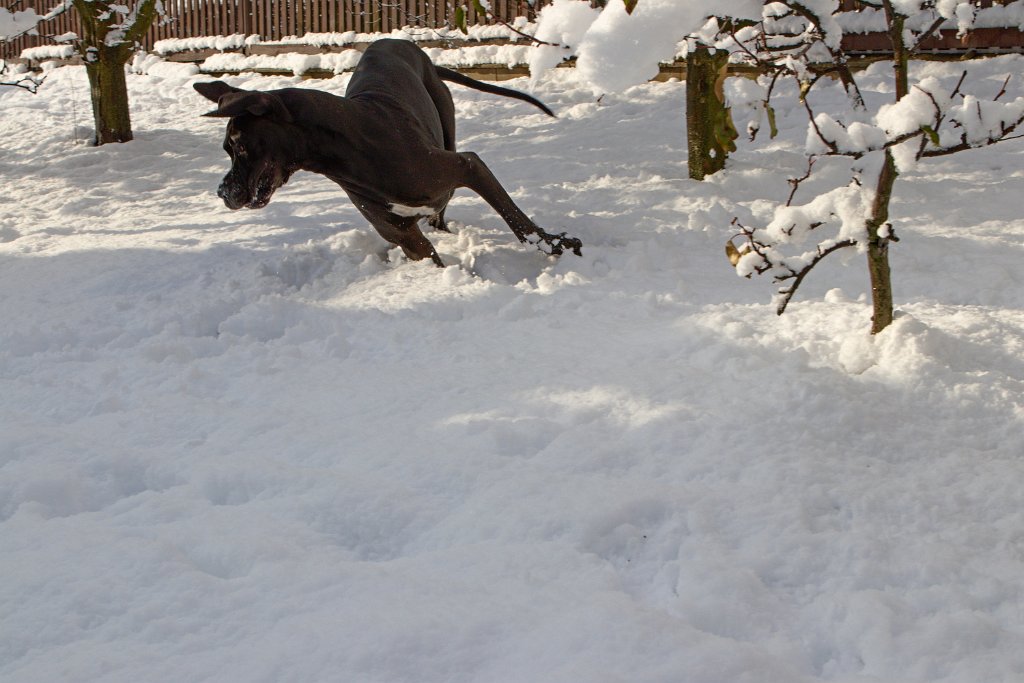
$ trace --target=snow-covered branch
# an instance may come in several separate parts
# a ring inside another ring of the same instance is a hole
[[[825,113],[811,115],[807,146],[808,154],[860,157],[870,153],[899,147],[915,139],[921,139],[916,151],[910,156],[905,149],[897,152],[897,164],[904,169],[922,158],[942,156],[1015,138],[1024,121],[1024,96],[1009,102],[999,102],[1000,97],[1005,94],[1009,78],[991,101],[984,101],[975,96],[960,93],[966,77],[966,71],[951,91],[945,91],[937,78],[926,78],[911,87],[909,93],[895,103],[882,106],[869,123],[855,121],[847,125]]]
[[[727,244],[726,251],[738,274],[745,277],[770,273],[774,282],[781,285],[776,294],[776,309],[779,314],[783,313],[805,278],[824,258],[841,249],[863,245],[867,235],[864,217],[869,212],[875,193],[866,189],[856,180],[845,186],[820,195],[805,204],[793,205],[792,200],[800,184],[810,178],[814,157],[808,163],[808,171],[802,178],[792,179],[793,190],[786,205],[777,207],[772,220],[765,227],[747,227],[735,220],[733,224],[740,229],[738,235],[746,240],[738,248],[731,240]],[[796,254],[787,253],[786,248],[806,244],[823,228],[832,229],[831,236],[822,239],[812,246]]]
[[[14,12],[0,6],[0,41],[12,40],[23,35],[35,32],[37,24],[44,18],[30,8]]]
[[[19,70],[19,67],[12,68],[5,60],[0,60],[0,87],[19,87],[35,94],[45,78],[26,70]]]

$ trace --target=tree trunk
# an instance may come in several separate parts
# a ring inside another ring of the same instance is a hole
[[[161,7],[156,0],[139,0],[130,7],[105,0],[71,0],[79,15],[82,34],[78,43],[78,48],[85,61],[89,81],[95,128],[94,145],[100,145],[112,142],[126,142],[133,139],[129,111],[125,66],[135,45],[141,42]],[[114,28],[120,33],[117,40],[111,40]]]
[[[873,312],[871,333],[876,334],[885,329],[894,319],[893,295],[888,254],[891,227],[888,223],[889,204],[891,199],[893,187],[898,174],[892,154],[886,149],[884,162],[878,181],[870,219],[867,224],[868,236],[867,254],[872,293]]]
[[[735,150],[736,131],[732,122],[729,109],[725,106],[722,88],[729,54],[722,50],[712,53],[707,46],[698,46],[688,52],[686,72],[686,109],[689,177],[699,180],[724,168],[728,153]]]
[[[872,294],[873,315],[871,333],[877,334],[886,328],[894,320],[893,292],[888,255],[889,244],[892,240],[891,227],[888,222],[890,201],[898,173],[891,152],[887,148],[882,169],[879,176],[871,216],[867,222],[868,242],[867,254]],[[893,50],[895,93],[897,101],[909,93],[908,79],[909,55],[903,41],[905,18],[894,11],[890,0],[884,0],[883,5],[887,18],[889,35]]]
[[[89,82],[95,129],[94,145],[100,145],[113,142],[126,142],[133,139],[126,82],[124,49],[120,47],[110,47],[102,46],[89,51],[94,60],[87,61],[86,66]]]

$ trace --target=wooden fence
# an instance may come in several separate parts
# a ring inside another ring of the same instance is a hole
[[[262,41],[274,41],[305,34],[353,31],[363,33],[387,32],[407,26],[437,28],[449,25],[453,5],[470,5],[468,23],[482,22],[467,0],[163,0],[165,16],[158,19],[147,35],[144,47],[151,48],[155,40],[238,34],[259,36]],[[936,50],[964,51],[972,49],[1021,50],[1023,33],[1015,29],[984,29],[975,33],[970,44],[957,42],[955,31],[935,41]],[[72,10],[40,26],[40,36],[26,36],[0,43],[0,59],[16,59],[24,48],[50,44],[49,37],[70,33],[80,34],[78,16]],[[494,16],[509,22],[521,16],[532,19],[550,0],[489,0]],[[853,41],[848,48],[855,52],[883,52],[889,49],[886,35],[867,34],[862,36],[846,36]],[[12,10],[34,7],[41,13],[55,4],[56,0],[9,0],[3,4]],[[856,11],[862,4],[856,0],[842,0],[843,10]],[[1010,0],[979,0],[977,4],[982,7],[1006,3]],[[591,0],[597,5],[603,5],[605,0]]]
[[[151,48],[155,40],[239,34],[260,36],[265,42],[304,34],[354,31],[362,33],[388,32],[407,26],[438,28],[448,26],[454,0],[163,0],[165,16],[158,19],[147,35],[144,47]],[[24,48],[50,44],[49,37],[72,33],[80,34],[78,16],[73,10],[39,26],[39,36],[25,36],[0,44],[0,57],[10,59],[17,57]],[[519,16],[534,18],[541,7],[552,0],[490,0],[494,15],[508,22]],[[19,0],[6,3],[11,10],[35,6],[38,12],[45,12],[57,0]],[[472,25],[481,21],[471,6],[467,18]]]

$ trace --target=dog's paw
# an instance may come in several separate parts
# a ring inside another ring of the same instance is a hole
[[[559,248],[563,249],[567,248],[577,256],[582,256],[581,250],[582,248],[582,242],[579,238],[568,237],[565,233],[561,233],[557,239],[559,243]]]
[[[530,234],[520,239],[523,241],[532,244],[545,253],[554,256],[560,256],[567,248],[577,256],[581,256],[582,241],[576,238],[569,237],[564,232],[557,235],[553,235],[545,233],[535,234]]]

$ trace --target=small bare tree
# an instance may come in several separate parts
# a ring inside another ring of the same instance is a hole
[[[898,173],[924,159],[949,155],[1019,137],[1024,119],[1024,97],[1002,102],[1010,79],[986,101],[965,92],[966,72],[952,88],[931,77],[911,83],[910,61],[942,26],[955,25],[962,35],[970,30],[976,8],[969,2],[933,0],[862,0],[884,31],[892,50],[892,89],[895,101],[869,112],[843,49],[843,30],[838,0],[820,0],[811,4],[798,0],[780,0],[767,5],[759,22],[730,33],[727,43],[747,61],[766,70],[765,109],[774,128],[771,98],[779,78],[795,78],[809,121],[807,174],[791,181],[793,191],[766,226],[750,227],[736,223],[742,242],[738,247],[730,241],[725,250],[740,275],[770,274],[779,287],[776,298],[778,314],[783,312],[809,273],[829,255],[850,247],[866,252],[873,304],[872,334],[885,329],[893,320],[893,296],[888,247],[898,239],[889,219],[889,209]],[[823,157],[846,157],[857,160],[860,170],[847,185],[835,188],[802,205],[796,202],[801,183],[811,178],[817,160]],[[844,111],[818,112],[811,92],[827,77],[836,77],[848,94]]]

